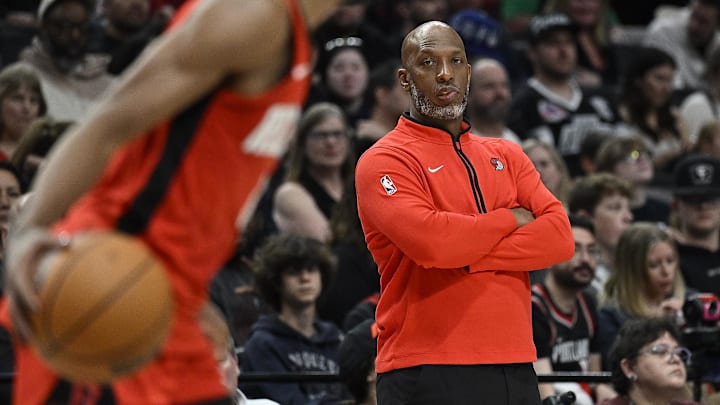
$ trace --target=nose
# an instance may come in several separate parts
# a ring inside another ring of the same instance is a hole
[[[451,81],[453,78],[453,71],[451,61],[447,60],[443,60],[438,66],[439,66],[437,77],[437,81],[442,83]]]
[[[623,215],[622,220],[626,223],[631,223],[633,219],[633,215],[631,211],[626,209],[627,210],[623,210]]]

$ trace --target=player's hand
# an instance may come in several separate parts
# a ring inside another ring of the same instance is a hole
[[[515,217],[517,224],[518,228],[523,226],[531,222],[535,219],[533,213],[528,210],[521,207],[511,208],[511,211]]]
[[[69,238],[60,238],[50,233],[45,229],[35,228],[22,231],[22,233],[11,237],[7,249],[5,293],[9,303],[10,314],[13,322],[13,331],[16,337],[23,341],[28,341],[32,335],[29,320],[30,315],[39,308],[40,303],[37,291],[36,275],[42,260],[51,250],[66,247],[69,242]]]

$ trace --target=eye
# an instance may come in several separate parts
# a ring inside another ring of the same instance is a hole
[[[433,65],[434,61],[431,59],[425,59],[421,62],[426,66],[430,66]]]
[[[456,57],[452,59],[453,63],[457,64],[461,64],[463,63],[463,59],[459,57]]]

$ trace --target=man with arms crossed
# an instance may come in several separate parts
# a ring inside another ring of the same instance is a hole
[[[470,126],[463,118],[471,72],[461,38],[449,25],[434,21],[419,26],[405,37],[402,48],[402,67],[398,73],[401,86],[412,95],[411,111],[402,116],[395,129],[379,140],[360,158],[356,174],[359,213],[369,248],[380,270],[382,294],[377,309],[379,334],[377,363],[379,404],[440,403],[465,404],[540,404],[537,383],[532,364],[536,357],[533,339],[528,271],[569,259],[573,253],[573,237],[562,204],[544,187],[534,167],[518,146],[505,140],[470,135]]]
[[[9,305],[3,308],[2,318],[11,318],[15,335],[29,337],[28,314],[40,305],[32,282],[37,262],[47,250],[62,245],[59,240],[87,230],[112,230],[133,235],[151,247],[164,263],[173,287],[175,317],[170,336],[159,356],[149,365],[107,387],[81,385],[59,379],[22,343],[17,345],[17,376],[14,395],[16,404],[65,403],[71,398],[93,397],[97,403],[146,404],[229,404],[228,392],[220,383],[211,345],[198,326],[197,317],[206,300],[209,280],[234,251],[238,227],[249,216],[262,186],[285,149],[308,90],[312,52],[308,32],[332,12],[338,1],[318,0],[190,0],[178,13],[169,32],[152,44],[96,109],[56,146],[34,187],[34,195],[11,232],[8,250],[7,294]]]

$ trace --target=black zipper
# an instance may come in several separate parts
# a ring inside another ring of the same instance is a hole
[[[460,158],[467,171],[476,205],[480,213],[487,213],[487,211],[481,189],[479,183],[477,174],[473,166],[468,157],[464,153],[461,147],[461,144],[459,140],[453,140],[453,148]]]

